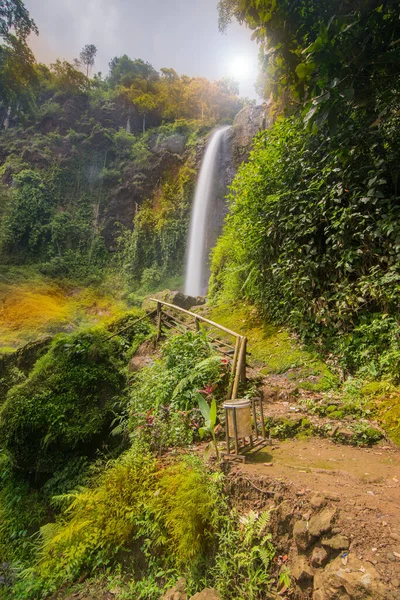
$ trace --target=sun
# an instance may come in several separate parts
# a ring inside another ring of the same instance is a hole
[[[243,55],[239,55],[231,58],[228,64],[228,75],[238,81],[242,81],[247,79],[251,76],[253,69],[252,61],[247,57]]]

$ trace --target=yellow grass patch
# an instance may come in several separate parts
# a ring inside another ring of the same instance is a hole
[[[111,297],[92,288],[65,287],[55,283],[36,279],[23,282],[0,284],[0,350],[6,346],[15,348],[44,335],[51,335],[61,331],[70,331],[81,325],[96,323],[115,316],[125,308]]]

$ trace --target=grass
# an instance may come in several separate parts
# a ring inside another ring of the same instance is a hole
[[[113,318],[126,309],[124,303],[114,298],[111,293],[94,287],[85,287],[75,286],[70,282],[59,282],[47,279],[36,272],[24,269],[10,271],[0,274],[0,352],[4,353],[37,339],[45,335],[51,335],[61,331],[71,331],[82,325],[87,325],[91,323],[99,323],[109,318]]]
[[[329,389],[333,385],[335,378],[325,363],[318,358],[315,354],[302,347],[298,341],[286,328],[272,325],[261,320],[255,308],[250,305],[243,304],[239,306],[224,304],[213,308],[209,318],[247,337],[249,350],[252,360],[262,367],[261,373],[265,375],[285,373],[292,369],[298,369],[298,372],[291,373],[291,379],[298,379],[299,387],[303,386],[314,391]],[[316,381],[303,382],[302,379],[312,376],[318,377]]]

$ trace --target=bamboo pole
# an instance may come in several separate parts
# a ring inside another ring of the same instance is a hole
[[[239,360],[240,378],[241,383],[246,381],[246,362],[247,342],[247,338],[243,336],[241,350]]]
[[[238,370],[237,366],[240,346],[241,338],[237,338],[236,341],[231,373],[231,379],[227,397],[227,399],[231,399],[236,397],[237,390],[238,386]]]
[[[157,302],[157,328],[156,345],[159,341],[161,336],[162,314],[162,306],[160,302]]]
[[[243,370],[245,378],[245,373],[246,365],[245,367],[246,359],[245,361],[246,354],[247,338],[243,337],[241,340],[239,355],[238,360],[234,382],[232,393],[232,398],[236,398],[240,381],[243,381],[242,376],[243,378]],[[244,367],[243,365],[244,362]]]
[[[236,338],[241,336],[237,333],[221,325],[217,324],[210,320],[187,310],[166,302],[151,298],[150,297],[150,301],[156,302],[158,304],[169,307],[184,313],[192,317],[197,318],[201,321],[207,323],[212,326]]]

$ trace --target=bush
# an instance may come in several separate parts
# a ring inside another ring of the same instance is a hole
[[[162,359],[141,370],[133,379],[129,410],[128,428],[134,436],[144,437],[155,448],[160,450],[170,445],[183,446],[192,442],[201,423],[201,416],[197,406],[197,392],[207,386],[217,398],[222,396],[228,382],[226,362],[222,361],[220,356],[215,354],[204,334],[187,332],[181,335],[173,336],[162,348]]]
[[[36,364],[28,379],[10,390],[0,413],[0,439],[3,446],[9,453],[15,466],[19,469],[31,473],[50,474],[62,466],[69,458],[79,455],[91,455],[106,436],[113,416],[113,399],[122,392],[125,381],[117,355],[119,344],[117,340],[106,341],[107,332],[98,329],[94,329],[67,336],[61,336],[54,341],[49,351]]]
[[[304,340],[316,342],[321,349],[341,355],[343,368],[353,372],[374,362],[375,376],[390,373],[400,379],[399,362],[400,342],[393,334],[398,317],[400,271],[399,266],[400,212],[397,186],[398,168],[392,161],[400,156],[400,149],[393,137],[393,128],[398,122],[398,100],[394,91],[386,100],[385,117],[375,128],[370,127],[370,117],[361,111],[344,111],[335,136],[323,128],[318,133],[306,131],[300,118],[278,119],[271,129],[258,134],[249,162],[239,169],[231,189],[230,201],[231,205],[224,232],[213,254],[211,290],[214,300],[245,298],[257,304],[268,317],[276,322],[286,322],[298,331]]]
[[[136,444],[127,453],[109,465],[105,472],[93,480],[91,485],[76,492],[55,498],[55,502],[68,503],[60,521],[42,526],[36,567],[25,571],[15,589],[16,597],[25,599],[53,592],[61,585],[75,580],[83,573],[94,573],[99,566],[108,567],[122,560],[134,559],[131,574],[136,581],[160,573],[155,578],[162,589],[164,573],[178,568],[190,573],[203,564],[210,563],[215,552],[215,534],[219,527],[220,512],[224,507],[220,499],[220,475],[207,472],[199,459],[183,458],[176,464],[164,468],[156,463],[145,447]]]

